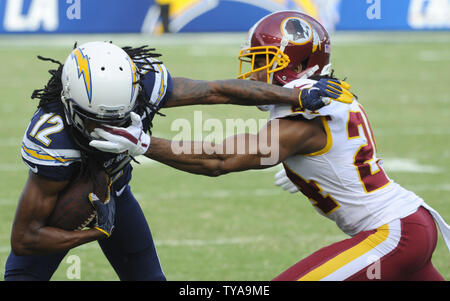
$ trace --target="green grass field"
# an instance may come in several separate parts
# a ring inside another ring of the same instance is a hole
[[[332,222],[318,215],[305,197],[287,193],[272,184],[277,168],[261,171],[251,171],[212,178],[183,173],[157,163],[147,161],[136,167],[131,185],[148,219],[165,273],[169,280],[270,280],[288,267],[320,248],[347,237]],[[342,78],[346,77],[369,115],[377,142],[379,157],[384,158],[389,177],[421,196],[450,223],[450,33],[369,33],[357,34],[335,34],[332,60],[337,75]],[[0,275],[3,280],[4,267],[10,248],[10,232],[17,202],[27,176],[27,169],[21,160],[20,145],[23,134],[37,103],[29,98],[33,89],[42,87],[47,82],[50,63],[37,60],[36,55],[48,56],[64,61],[75,40],[82,42],[93,40],[112,40],[120,46],[150,44],[163,54],[162,60],[173,75],[200,79],[224,79],[237,77],[237,52],[246,34],[228,35],[188,35],[153,38],[142,36],[84,36],[0,37],[0,79],[1,100],[0,105],[0,176]],[[267,118],[266,114],[250,107],[225,106],[198,106],[163,110],[167,117],[156,117],[154,121],[154,135],[171,138],[176,134],[171,128],[172,122],[178,118],[193,119],[194,110],[201,110],[204,118],[243,118]],[[78,256],[81,261],[81,280],[119,280],[95,242],[71,250],[69,254]],[[446,279],[450,279],[450,254],[440,235],[433,262]],[[70,265],[65,258],[54,276],[53,280],[68,280],[67,272]]]

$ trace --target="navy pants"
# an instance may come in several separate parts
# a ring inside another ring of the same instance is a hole
[[[145,280],[162,281],[166,280],[161,267],[149,227],[144,215],[137,201],[132,194],[129,186],[127,186],[121,195],[116,197],[116,206],[115,227],[111,236],[107,239],[99,241],[99,245],[120,279],[128,281],[137,280],[141,281]],[[33,280],[40,281],[49,281],[68,251],[49,255],[29,256],[17,256],[11,251],[5,266],[5,281]]]

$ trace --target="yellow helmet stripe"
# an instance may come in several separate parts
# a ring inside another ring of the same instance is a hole
[[[128,58],[131,67],[132,77],[132,86],[130,102],[134,99],[133,98],[135,92],[136,84],[136,75],[137,69],[135,64],[131,58]]]

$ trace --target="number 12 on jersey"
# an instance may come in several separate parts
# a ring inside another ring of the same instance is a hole
[[[62,118],[58,115],[52,113],[48,113],[41,116],[40,120],[36,123],[32,129],[29,134],[30,136],[35,138],[46,146],[49,146],[52,141],[48,136],[59,132],[64,129],[64,124]],[[44,129],[41,129],[43,126],[49,124],[54,124],[48,127],[44,127]]]

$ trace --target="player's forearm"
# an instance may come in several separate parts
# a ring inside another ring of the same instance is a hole
[[[157,161],[177,169],[191,173],[209,176],[217,176],[224,173],[223,166],[226,159],[224,155],[215,154],[213,150],[204,145],[202,142],[184,141],[176,141],[176,142],[156,137],[152,137],[151,145],[145,155],[150,158]]]
[[[66,231],[61,229],[50,227],[43,227],[39,229],[30,231],[18,237],[13,236],[12,243],[12,248],[15,254],[23,256],[44,254],[55,253],[69,250],[80,245],[107,237],[102,233],[95,229],[91,229],[79,231]]]
[[[274,85],[270,85],[256,81],[244,80],[229,80],[207,81],[193,80],[182,78],[174,78],[174,88],[171,96],[164,107],[171,107],[200,104],[226,104],[247,105],[251,106],[273,104],[286,104],[294,106],[298,106],[299,102],[299,90],[285,88]]]
[[[219,95],[225,99],[227,103],[242,105],[252,105],[286,104],[293,106],[299,106],[299,90],[285,88],[275,85],[271,85],[257,81],[245,80],[223,80],[221,81],[210,82],[214,89]]]

